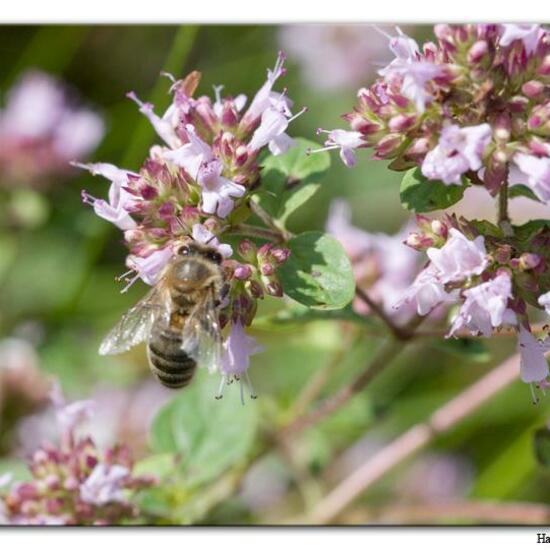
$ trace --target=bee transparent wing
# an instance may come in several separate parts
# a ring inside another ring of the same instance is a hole
[[[221,364],[222,350],[222,339],[221,332],[215,300],[213,292],[209,292],[205,299],[196,305],[193,311],[188,318],[183,329],[182,348],[197,362],[198,366],[206,368],[211,372],[218,370]]]
[[[115,327],[109,332],[100,345],[99,352],[100,355],[117,354],[124,352],[147,339],[154,323],[162,318],[168,317],[168,311],[162,299],[163,294],[161,288],[155,287],[141,300],[126,313]]]

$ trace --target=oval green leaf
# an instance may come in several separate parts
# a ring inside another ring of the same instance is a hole
[[[255,402],[248,400],[244,405],[241,403],[238,385],[227,388],[223,398],[216,401],[215,396],[218,390],[219,379],[204,372],[199,372],[190,387],[181,391],[173,400],[160,410],[153,422],[151,437],[152,449],[158,453],[177,453],[180,457],[179,468],[185,475],[188,484],[201,484],[214,479],[231,466],[240,462],[249,452],[253,442],[257,424],[257,410]]]
[[[400,193],[401,202],[404,207],[409,210],[418,213],[424,213],[447,208],[461,200],[467,185],[464,181],[461,185],[445,185],[443,182],[435,180],[429,180],[423,176],[419,168],[415,168],[406,172],[401,182]]]
[[[354,296],[355,284],[351,263],[342,246],[335,238],[325,233],[312,231],[301,234],[291,239],[287,244],[291,251],[290,257],[278,270],[285,293],[298,302],[309,307],[328,309],[341,309],[351,302]]]

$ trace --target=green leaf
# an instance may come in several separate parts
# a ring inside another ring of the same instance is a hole
[[[550,431],[546,428],[541,428],[536,431],[534,435],[534,443],[535,455],[538,462],[542,465],[547,467],[550,466]]]
[[[481,339],[467,338],[448,338],[434,341],[431,345],[435,349],[473,361],[482,363],[490,360],[491,355],[486,345]]]
[[[135,464],[133,471],[134,474],[140,476],[140,475],[151,474],[161,478],[163,478],[172,473],[176,466],[175,456],[170,453],[164,453],[162,454],[156,454],[145,457]]]
[[[309,155],[307,150],[318,147],[317,143],[301,138],[296,138],[296,145],[283,155],[275,156],[269,156],[262,161],[262,185],[254,198],[283,228],[291,214],[314,195],[320,187],[320,181],[330,166],[330,156],[326,151]]]
[[[401,202],[404,207],[409,210],[418,213],[423,213],[448,208],[462,199],[464,192],[468,185],[465,181],[460,185],[446,185],[440,181],[429,180],[423,176],[419,168],[415,168],[406,172],[401,182],[400,193]]]
[[[255,402],[248,400],[244,406],[241,402],[238,385],[227,388],[223,399],[216,400],[215,396],[218,390],[219,379],[204,372],[199,372],[196,378],[189,388],[181,391],[172,401],[162,408],[154,419],[151,436],[153,450],[158,453],[178,453],[182,459],[178,466],[189,484],[202,484],[217,477],[227,469],[243,460],[250,450],[253,443],[257,425],[257,410]]]
[[[355,284],[351,263],[342,246],[334,237],[324,233],[312,231],[301,234],[291,239],[287,244],[291,251],[290,258],[277,270],[286,294],[301,304],[310,307],[325,309],[341,309],[351,302],[354,296]]]
[[[537,233],[541,230],[550,227],[550,220],[540,219],[536,219],[528,222],[519,226],[514,226],[514,235],[517,239],[522,240],[529,240]]]
[[[530,199],[538,202],[542,202],[534,193],[528,186],[521,184],[516,184],[509,188],[508,194],[509,198],[526,197]]]

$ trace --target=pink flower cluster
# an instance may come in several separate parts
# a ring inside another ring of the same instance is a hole
[[[83,191],[83,201],[93,206],[97,215],[111,222],[123,231],[130,252],[126,264],[136,274],[130,283],[139,278],[148,284],[155,284],[177,247],[184,241],[190,239],[216,247],[225,259],[224,266],[231,289],[221,316],[223,322],[237,323],[232,330],[251,324],[257,301],[265,293],[281,297],[282,289],[275,270],[288,256],[288,249],[266,245],[256,250],[249,241],[243,241],[238,248],[244,263],[226,259],[233,255],[232,247],[219,241],[220,236],[245,220],[251,213],[248,202],[249,194],[261,184],[258,155],[267,148],[274,155],[284,154],[294,144],[287,132],[289,124],[306,109],[293,114],[291,101],[284,90],[276,93],[273,86],[285,72],[283,55],[279,54],[275,67],[268,71],[266,81],[247,106],[247,98],[243,95],[221,97],[222,86],[214,87],[215,99],[206,96],[194,97],[202,75],[195,71],[182,80],[172,80],[173,102],[162,116],[155,114],[152,104],[144,103],[132,92],[127,96],[137,103],[141,112],[149,119],[163,143],[152,147],[149,156],[137,172],[102,163],[78,165],[96,175],[100,175],[111,182],[107,200],[95,198]]]
[[[523,381],[545,387],[549,372],[544,352],[550,348],[550,341],[538,341],[531,332],[527,311],[528,304],[549,309],[550,301],[550,292],[542,293],[542,288],[547,287],[547,266],[550,259],[547,247],[550,237],[549,229],[544,229],[530,242],[535,252],[527,252],[497,237],[481,235],[474,222],[447,217],[445,221],[431,220],[423,216],[417,216],[420,232],[412,234],[408,240],[418,250],[425,250],[429,260],[427,266],[421,271],[396,307],[411,303],[416,307],[418,315],[424,316],[441,304],[461,304],[451,324],[448,337],[468,333],[474,335],[489,337],[497,330],[505,326],[514,327],[518,332],[518,346],[521,357],[521,377]]]
[[[1,486],[10,484],[10,479],[8,475],[0,477],[0,524],[25,525],[100,525],[117,524],[124,519],[129,520],[137,516],[138,510],[129,497],[134,492],[152,485],[157,481],[149,476],[137,476],[132,473],[133,464],[127,448],[120,446],[113,447],[104,452],[100,452],[91,437],[82,437],[77,434],[77,427],[92,414],[93,402],[85,401],[66,404],[57,387],[52,392],[52,400],[56,408],[57,423],[61,439],[58,445],[47,442],[35,450],[28,464],[32,477],[30,481],[12,483],[7,492],[3,495]]]
[[[0,184],[7,187],[15,182],[29,185],[42,186],[50,182],[53,177],[67,173],[69,161],[85,158],[93,151],[103,137],[104,125],[100,116],[88,108],[74,107],[69,101],[67,92],[61,84],[49,75],[36,71],[24,73],[19,82],[8,92],[6,104],[0,112]]]
[[[379,72],[380,77],[371,87],[359,89],[357,106],[345,116],[352,130],[329,136],[328,147],[338,147],[347,154],[342,158],[348,165],[352,164],[355,149],[368,147],[374,149],[376,159],[392,159],[391,167],[400,170],[418,165],[425,177],[451,185],[461,184],[463,176],[474,174],[476,183],[482,183],[494,196],[504,182],[526,184],[541,201],[548,202],[550,198],[550,149],[546,141],[550,133],[550,103],[546,92],[550,79],[550,34],[539,25],[486,24],[454,25],[440,25],[433,27],[437,42],[426,42],[421,50],[416,41],[400,32],[388,42],[395,59]]]
[[[459,336],[466,333],[488,337],[504,326],[514,327],[518,334],[522,380],[543,387],[547,385],[548,367],[544,354],[550,344],[536,339],[532,334],[527,313],[530,306],[550,312],[549,228],[543,220],[519,227],[512,225],[508,215],[509,188],[521,183],[528,188],[532,197],[546,204],[550,202],[550,100],[548,94],[550,82],[550,33],[539,25],[490,24],[442,25],[434,26],[435,42],[426,42],[421,49],[416,41],[400,31],[389,39],[389,47],[395,58],[379,72],[379,77],[372,86],[359,90],[356,108],[344,116],[352,129],[330,131],[324,149],[339,149],[342,160],[348,166],[355,164],[358,148],[373,148],[375,159],[391,159],[390,169],[401,170],[418,167],[430,186],[430,179],[446,186],[465,185],[484,186],[492,196],[499,195],[499,226],[483,221],[469,221],[448,216],[440,220],[417,216],[418,230],[407,237],[406,244],[419,251],[425,251],[429,261],[397,303],[396,308],[413,307],[421,317],[443,304],[459,304],[458,312],[452,321],[448,336]]]

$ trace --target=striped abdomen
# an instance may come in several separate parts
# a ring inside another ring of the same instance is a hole
[[[182,331],[172,327],[165,327],[159,330],[153,330],[148,345],[148,356],[151,370],[162,384],[170,388],[180,388],[188,385],[191,381],[196,369],[196,362],[182,348]]]

